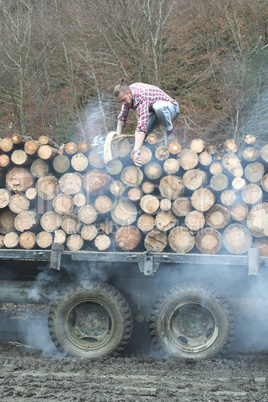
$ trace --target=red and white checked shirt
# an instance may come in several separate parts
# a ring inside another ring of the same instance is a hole
[[[135,83],[129,86],[129,87],[132,92],[133,96],[133,108],[136,112],[138,116],[138,123],[135,131],[143,132],[147,132],[147,125],[149,114],[149,108],[157,101],[166,101],[170,102],[176,106],[179,104],[174,100],[163,91],[159,88],[155,86],[142,83]],[[121,111],[118,117],[119,120],[126,121],[129,113],[130,108],[125,105],[122,105]]]

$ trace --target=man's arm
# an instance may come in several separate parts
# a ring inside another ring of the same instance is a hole
[[[133,158],[134,163],[138,166],[140,166],[142,165],[142,161],[140,157],[140,149],[144,141],[145,136],[145,132],[136,131],[135,134],[135,138],[134,147],[132,152]]]
[[[124,121],[118,119],[117,122],[117,134],[122,134],[124,129],[125,123]]]

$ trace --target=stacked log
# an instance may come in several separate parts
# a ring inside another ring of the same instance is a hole
[[[112,143],[112,160],[105,164],[102,149],[85,141],[73,142],[60,146],[43,135],[37,140],[15,134],[10,138],[2,138],[0,144],[0,247],[30,249],[35,248],[46,249],[57,243],[74,252],[83,249],[105,251],[113,250],[126,251],[141,251],[186,253],[190,252],[245,254],[251,246],[258,248],[263,256],[268,254],[268,144],[261,148],[253,135],[247,135],[243,144],[238,145],[234,140],[227,140],[221,153],[215,145],[206,144],[203,139],[195,139],[185,148],[178,142],[171,142],[166,146],[157,146],[157,136],[151,133],[141,150],[142,167],[135,166],[131,154],[132,145],[130,141],[116,138]]]

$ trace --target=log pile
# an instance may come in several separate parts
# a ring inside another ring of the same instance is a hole
[[[43,135],[37,140],[15,134],[10,138],[1,138],[0,146],[0,248],[50,248],[55,241],[71,251],[86,250],[113,251],[141,251],[186,253],[191,252],[244,254],[252,247],[257,247],[263,256],[268,254],[268,144],[261,149],[256,145],[254,136],[248,135],[240,147],[232,140],[225,141],[223,152],[199,139],[193,140],[187,149],[177,142],[171,142],[167,146],[157,146],[154,135],[150,135],[141,150],[142,167],[134,166],[131,154],[132,143],[125,139],[115,138],[112,144],[113,159],[106,165],[103,160],[103,150],[84,141],[77,144],[72,142],[59,146]]]

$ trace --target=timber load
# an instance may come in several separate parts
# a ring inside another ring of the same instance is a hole
[[[104,163],[103,150],[84,141],[78,143],[72,142],[59,146],[44,135],[37,140],[17,135],[0,139],[0,248],[49,249],[55,243],[62,244],[67,251],[144,251],[157,252],[221,254],[244,254],[252,247],[258,248],[261,255],[268,255],[268,144],[261,147],[257,145],[253,136],[248,134],[238,147],[234,140],[227,140],[220,151],[213,145],[206,144],[202,139],[194,139],[186,148],[176,141],[159,146],[151,133],[141,150],[142,167],[134,166],[131,154],[132,142],[123,136],[115,136],[111,145],[112,158],[108,163]]]

